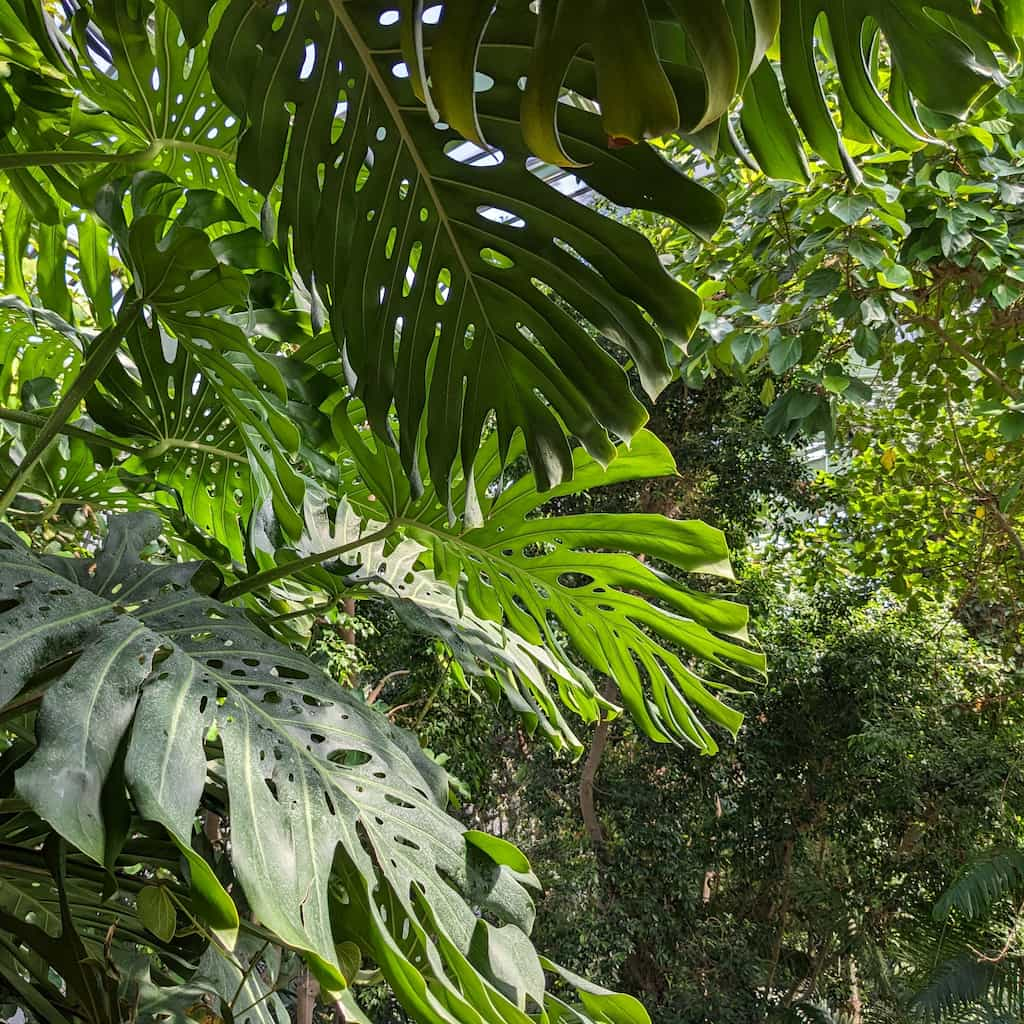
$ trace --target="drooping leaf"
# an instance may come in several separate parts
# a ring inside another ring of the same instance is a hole
[[[763,656],[745,646],[747,609],[723,599],[691,589],[643,561],[650,557],[684,572],[730,576],[728,553],[721,533],[698,523],[680,523],[655,515],[529,517],[552,498],[639,477],[673,474],[676,467],[659,440],[644,432],[605,470],[577,449],[574,479],[542,495],[530,475],[505,488],[500,484],[503,462],[496,437],[485,443],[469,480],[454,484],[455,500],[478,513],[473,526],[450,525],[438,496],[430,491],[414,499],[393,451],[381,444],[371,448],[346,416],[335,417],[358,471],[344,483],[345,501],[380,523],[385,513],[427,551],[417,561],[411,548],[401,567],[413,577],[395,580],[396,589],[422,587],[432,594],[440,582],[447,602],[453,597],[481,623],[492,623],[511,644],[546,649],[562,670],[557,675],[560,699],[589,722],[600,710],[593,682],[582,674],[570,650],[594,670],[615,679],[625,704],[643,729],[656,740],[686,740],[709,752],[717,748],[701,717],[735,731],[742,717],[712,694],[722,682],[709,683],[694,670],[693,658],[748,683],[764,670]],[[367,577],[386,566],[388,581],[394,578],[383,543],[378,549],[349,556],[349,561],[362,561]],[[334,537],[317,542],[326,551],[340,542]],[[359,537],[358,528],[349,525],[345,539]]]
[[[602,461],[615,455],[607,431],[630,438],[646,419],[616,362],[578,320],[628,350],[652,394],[670,379],[662,340],[641,309],[677,343],[686,340],[700,307],[693,293],[668,278],[645,239],[546,184],[518,153],[520,142],[507,114],[519,107],[518,79],[527,67],[509,64],[514,47],[482,48],[478,65],[496,84],[481,95],[478,116],[495,151],[473,155],[454,130],[436,128],[395,61],[400,29],[380,23],[376,9],[304,0],[281,14],[235,2],[224,12],[213,44],[227,59],[213,67],[215,87],[243,122],[237,162],[242,178],[267,194],[283,174],[277,229],[306,281],[315,287],[330,313],[332,330],[376,431],[386,438],[389,409],[397,409],[406,471],[412,473],[424,432],[430,471],[444,499],[452,462],[472,465],[484,424],[493,410],[505,446],[520,428],[542,487],[552,485],[572,471],[566,432],[577,436]],[[577,109],[566,115],[565,131],[591,166],[581,174],[612,199],[667,211],[686,222],[694,192],[684,177],[647,147],[609,153],[597,117]],[[493,31],[522,32],[523,17],[511,16]]]
[[[306,955],[326,983],[344,988],[334,942],[349,939],[373,954],[403,1002],[423,1021],[523,1021],[507,1012],[516,1008],[467,961],[479,908],[528,934],[532,923],[531,876],[499,864],[465,838],[465,829],[443,811],[448,790],[444,773],[420,751],[414,740],[325,676],[305,658],[269,639],[242,615],[193,589],[198,565],[148,565],[137,554],[160,528],[155,515],[139,514],[112,519],[110,536],[95,560],[35,557],[10,530],[4,530],[0,558],[0,707],[55,663],[64,667],[43,698],[37,727],[38,749],[16,773],[17,789],[39,815],[92,859],[102,862],[110,836],[101,792],[122,755],[126,788],[143,816],[164,826],[191,864],[196,903],[224,925],[231,903],[189,840],[205,784],[209,754],[222,759],[230,809],[233,868],[260,923]],[[219,748],[208,753],[205,742],[215,724]]]
[[[846,134],[856,137],[849,124],[855,123],[892,146],[915,150],[934,138],[922,122],[934,120],[935,113],[952,117],[964,116],[975,102],[1002,82],[998,53],[1016,55],[1020,29],[1003,4],[986,2],[976,6],[944,2],[933,11],[917,0],[782,0],[778,45],[787,103],[812,150],[834,167],[859,177],[829,105],[818,61],[823,52],[828,55],[837,77],[841,103],[847,112]],[[751,150],[768,172],[802,180],[804,173],[794,162],[803,160],[801,145],[779,104],[774,103],[767,68],[752,79],[745,95],[772,123],[743,120]],[[877,58],[880,44],[886,45],[892,67]]]
[[[325,553],[337,547],[350,545],[359,549],[352,554],[303,571],[298,578],[320,589],[375,598],[390,604],[410,631],[441,638],[465,673],[482,677],[495,696],[502,695],[520,715],[530,733],[538,729],[556,749],[566,748],[578,757],[584,748],[552,690],[552,682],[565,703],[587,721],[595,721],[602,712],[614,711],[614,706],[603,700],[582,671],[539,644],[530,642],[496,622],[473,613],[462,592],[420,565],[428,550],[424,544],[408,538],[391,545],[385,540],[358,542],[377,532],[384,524],[363,518],[345,499],[340,502],[332,522],[323,499],[307,493],[304,534],[298,544],[272,544],[275,532],[271,523],[264,523],[259,535],[265,538],[263,554],[275,556],[286,565],[293,552],[302,557]]]

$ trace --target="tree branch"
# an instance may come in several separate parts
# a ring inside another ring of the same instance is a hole
[[[594,731],[591,742],[581,773],[579,785],[579,806],[591,843],[595,848],[604,844],[604,831],[596,810],[594,798],[596,775],[609,738],[611,720],[606,717],[600,720]],[[617,691],[615,683],[609,680],[602,689],[602,696],[609,700],[613,700]]]

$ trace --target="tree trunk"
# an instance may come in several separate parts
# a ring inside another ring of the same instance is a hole
[[[596,776],[605,749],[607,745],[611,722],[603,718],[595,729],[587,756],[582,769],[579,786],[579,804],[585,826],[592,845],[599,848],[604,842],[604,831],[596,811],[594,792]],[[602,689],[602,695],[609,700],[613,700],[617,690],[613,681],[609,680]]]
[[[300,970],[296,995],[296,1024],[312,1024],[314,1012],[319,991],[319,985],[312,976],[308,968],[304,967]]]
[[[862,1024],[863,1020],[862,1013],[863,1009],[857,964],[855,958],[851,953],[848,957],[848,975],[850,987],[850,997],[848,1003],[850,1018],[850,1024]]]
[[[351,619],[355,617],[356,611],[356,601],[352,598],[345,598],[342,602],[342,609],[345,615]],[[344,642],[351,647],[356,646],[356,638],[354,628],[349,627],[341,630],[341,635]]]
[[[705,873],[702,891],[702,900],[704,904],[709,904],[717,888],[718,878],[718,871],[714,868],[709,868]],[[722,817],[723,812],[720,795],[716,793],[715,798],[715,814],[716,820]]]

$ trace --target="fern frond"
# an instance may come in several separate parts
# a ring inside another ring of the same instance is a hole
[[[994,849],[968,864],[936,903],[933,913],[935,920],[945,920],[953,910],[958,910],[972,919],[985,915],[996,900],[1005,893],[1024,888],[1024,849]]]
[[[1004,1016],[1009,1020],[1020,1021],[1024,1015],[1024,956],[1009,956],[997,962],[982,960],[970,955],[962,955],[941,964],[933,974],[931,980],[911,1001],[910,1007],[927,1019],[936,1021],[967,1020],[997,1020]]]

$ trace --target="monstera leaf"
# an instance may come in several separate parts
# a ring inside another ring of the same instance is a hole
[[[785,103],[774,70],[766,64],[752,77],[745,94],[742,125],[753,154],[770,175],[801,180],[807,177],[801,141],[793,129],[792,115],[812,149],[832,166],[858,176],[842,137],[914,150],[935,139],[935,130],[968,113],[972,106],[1002,82],[999,54],[1015,59],[1023,30],[1018,3],[986,3],[968,5],[952,2],[926,4],[913,0],[781,0],[782,16],[778,44]],[[824,87],[823,63],[835,78],[840,126]]]
[[[463,671],[482,679],[495,697],[503,696],[521,716],[530,734],[539,730],[556,749],[566,749],[578,757],[584,748],[548,684],[553,681],[564,703],[586,722],[595,722],[602,712],[616,713],[616,707],[602,698],[584,672],[538,643],[531,643],[501,623],[478,615],[468,606],[461,589],[439,578],[421,562],[430,552],[426,545],[408,536],[395,542],[393,532],[381,523],[364,517],[344,498],[331,519],[323,494],[306,492],[305,529],[299,542],[291,544],[276,530],[271,511],[266,509],[255,532],[257,561],[265,562],[267,554],[279,559],[290,580],[297,580],[307,589],[382,601],[390,605],[411,631],[442,639]],[[300,570],[288,564],[294,557],[317,562]],[[327,556],[340,546],[352,553],[332,559]],[[285,596],[299,600],[306,595],[284,591]]]
[[[209,78],[207,44],[201,39],[188,43],[170,5],[151,6],[144,15],[121,0],[103,0],[76,11],[71,18],[19,2],[6,10],[4,32],[20,37],[16,76],[15,95],[19,102],[13,114],[7,155],[0,153],[0,168],[43,167],[56,200],[91,199],[100,183],[139,168],[158,170],[185,186],[217,188],[255,221],[259,211],[259,196],[240,184],[234,171],[237,120],[216,96]]]
[[[201,229],[226,223],[237,227],[238,213],[213,192],[181,189],[164,176],[150,173],[132,179],[128,192],[134,214],[129,225],[121,201],[123,190],[108,189],[104,207],[138,292],[146,296],[157,316],[132,317],[117,337],[119,358],[109,358],[98,375],[98,386],[84,397],[88,413],[102,430],[73,425],[60,427],[67,436],[45,449],[21,487],[54,510],[65,504],[88,504],[98,510],[121,511],[146,503],[159,505],[179,521],[179,531],[206,535],[236,558],[244,558],[244,532],[253,507],[269,494],[285,526],[297,533],[302,523],[294,509],[302,501],[303,485],[287,456],[298,449],[301,435],[287,412],[288,389],[273,360],[261,353],[260,321],[251,310],[233,319],[230,310],[248,302],[250,277],[228,263],[250,254],[258,264],[268,259],[246,231],[222,234],[212,242]],[[0,413],[28,449],[46,420],[39,402],[44,391],[56,399],[75,382],[84,351],[93,351],[100,341],[47,313],[10,298],[0,310],[0,384],[4,395]],[[33,413],[26,415],[25,400],[35,394]]]
[[[541,180],[552,169],[527,156],[579,164],[579,178],[615,204],[666,214],[708,238],[722,217],[719,202],[648,146],[619,144],[683,127],[711,148],[733,100],[745,90],[742,124],[753,152],[771,174],[804,175],[804,147],[787,110],[793,111],[812,148],[854,170],[835,128],[815,61],[831,55],[838,72],[838,105],[847,135],[912,147],[929,138],[936,118],[961,115],[999,81],[999,60],[1016,52],[1018,3],[876,3],[869,0],[657,0],[631,5],[550,0],[538,6],[471,1],[441,5],[302,1],[280,9],[238,1],[213,4],[104,0],[63,22],[20,4],[11,12],[16,69],[6,164],[19,202],[58,232],[70,215],[59,197],[85,201],[120,168],[157,167],[185,185],[215,188],[254,222],[253,198],[238,178],[268,198],[261,218],[306,284],[315,326],[327,310],[334,339],[377,433],[387,438],[391,413],[397,412],[405,471],[415,475],[424,436],[430,473],[444,502],[455,461],[467,473],[491,414],[506,447],[519,430],[541,489],[572,474],[570,434],[603,463],[646,419],[611,351],[626,351],[650,394],[657,394],[671,376],[665,343],[685,343],[700,311],[697,295],[665,274],[644,238]],[[66,246],[52,242],[41,247],[42,281],[60,282]],[[763,57],[778,39],[786,96]],[[42,217],[39,189],[57,216]]]
[[[300,574],[310,585],[347,592],[362,589],[397,606],[415,607],[419,628],[451,642],[451,620],[463,616],[453,648],[469,672],[479,665],[489,670],[530,723],[576,747],[575,738],[554,715],[547,688],[538,685],[538,670],[550,675],[564,704],[589,723],[609,709],[579,662],[615,680],[624,704],[644,731],[658,741],[686,741],[711,754],[718,747],[704,719],[735,733],[742,718],[713,692],[754,682],[764,671],[764,656],[746,645],[747,609],[720,597],[690,589],[647,559],[679,572],[730,578],[729,555],[721,532],[697,522],[677,522],[655,514],[534,516],[550,499],[617,482],[676,472],[670,453],[652,434],[643,431],[607,471],[578,449],[573,480],[543,495],[530,475],[504,487],[500,443],[494,436],[485,443],[469,480],[457,480],[451,489],[457,501],[477,514],[472,524],[451,523],[435,491],[414,496],[393,449],[370,441],[351,420],[359,414],[339,409],[335,421],[350,461],[343,471],[336,522],[329,528],[323,509],[312,510],[301,543],[277,551],[281,567],[271,578]],[[714,682],[700,675],[700,663],[718,673]],[[511,691],[503,684],[510,670],[520,684]],[[324,561],[341,546],[345,553]]]
[[[424,429],[431,473],[442,496],[456,455],[467,468],[475,457],[483,426],[493,409],[504,443],[520,428],[542,486],[555,483],[572,470],[566,431],[575,435],[601,460],[615,455],[607,431],[630,438],[647,418],[619,367],[582,323],[620,345],[633,357],[649,390],[656,393],[671,376],[662,339],[640,308],[676,342],[686,340],[700,306],[692,292],[667,277],[645,239],[546,185],[516,153],[519,138],[505,114],[518,106],[517,78],[527,70],[507,67],[486,94],[480,116],[497,151],[467,160],[453,128],[438,130],[395,61],[400,32],[372,5],[332,5],[305,0],[280,13],[241,2],[227,6],[212,45],[226,57],[213,68],[215,86],[245,125],[237,153],[242,178],[268,194],[282,175],[277,237],[287,240],[299,270],[330,311],[332,330],[376,430],[386,437],[389,409],[397,409],[407,472],[413,471],[417,441]],[[686,221],[695,190],[707,206],[709,199],[646,146],[625,154],[607,152],[597,117],[576,110],[571,129],[592,166],[587,173],[615,201],[663,209]]]
[[[36,558],[8,528],[0,542],[0,648],[8,653],[0,670],[0,708],[40,680],[47,686],[36,721],[37,749],[15,774],[18,794],[70,843],[99,863],[109,862],[122,834],[116,824],[129,797],[144,819],[163,825],[190,863],[195,905],[223,934],[239,925],[235,906],[189,841],[212,757],[228,793],[233,869],[259,921],[284,943],[303,951],[325,983],[338,990],[346,985],[334,942],[349,938],[377,960],[401,999],[424,1021],[528,1021],[501,989],[501,957],[490,982],[477,950],[482,926],[525,946],[534,911],[528,888],[536,884],[523,855],[499,839],[467,831],[445,813],[447,778],[409,737],[325,676],[307,659],[270,639],[243,615],[196,590],[200,564],[146,564],[138,554],[160,531],[157,517],[143,513],[113,519],[108,540],[95,560]],[[477,914],[482,910],[501,926],[487,925]]]

